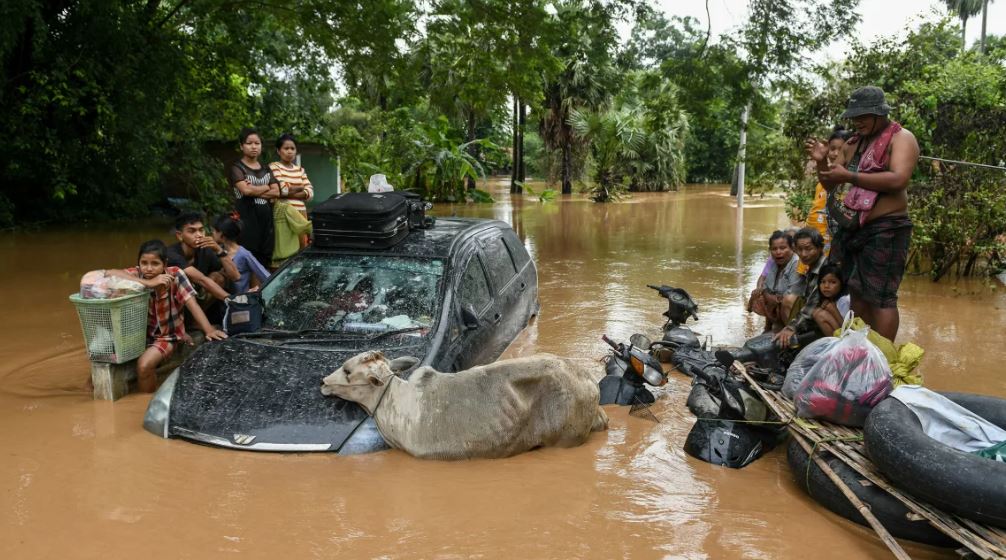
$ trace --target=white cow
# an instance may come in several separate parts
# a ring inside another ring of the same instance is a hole
[[[323,380],[322,393],[358,403],[372,416],[387,443],[416,457],[446,460],[507,457],[541,446],[571,447],[585,443],[591,432],[607,429],[608,417],[599,405],[599,390],[589,370],[571,361],[547,354],[501,361],[457,373],[443,373],[426,366],[416,370],[407,381],[394,374],[416,365],[416,358],[398,358],[390,362],[378,351],[355,355]]]

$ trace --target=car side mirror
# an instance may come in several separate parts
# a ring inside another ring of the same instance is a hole
[[[462,322],[466,330],[472,330],[479,327],[479,323],[478,318],[471,304],[468,304],[461,310]]]

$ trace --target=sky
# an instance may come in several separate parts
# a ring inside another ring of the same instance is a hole
[[[878,37],[898,34],[908,26],[916,28],[923,17],[931,13],[946,14],[945,3],[938,0],[861,0],[859,10],[862,20],[856,30],[857,39],[868,44]],[[742,25],[747,19],[747,0],[710,0],[709,6],[712,23],[712,32],[714,36],[723,34]],[[689,16],[696,18],[704,25],[706,21],[705,3],[701,0],[651,0],[668,15]],[[987,34],[1006,35],[1006,0],[992,0],[988,6]],[[822,62],[828,59],[841,60],[851,44],[848,39],[841,39],[834,42],[814,59]],[[979,39],[981,26],[981,14],[967,21],[967,40],[969,45]]]

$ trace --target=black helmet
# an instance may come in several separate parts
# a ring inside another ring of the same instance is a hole
[[[747,426],[726,420],[699,420],[693,426],[686,439],[684,451],[694,457],[713,464],[735,468],[742,468],[760,457],[767,449],[762,438]]]

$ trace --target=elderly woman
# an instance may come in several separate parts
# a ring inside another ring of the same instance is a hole
[[[799,260],[793,252],[792,239],[786,232],[777,229],[769,238],[770,257],[766,263],[756,287],[749,300],[748,310],[766,318],[765,332],[777,332],[788,322],[783,304],[783,299],[790,287],[798,281],[797,267]]]

